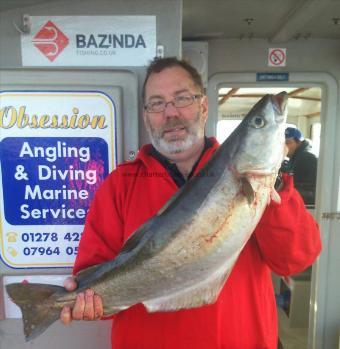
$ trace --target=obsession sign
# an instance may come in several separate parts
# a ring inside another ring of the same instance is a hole
[[[0,97],[0,257],[4,263],[13,268],[58,267],[71,266],[77,253],[78,244],[82,233],[85,217],[94,194],[109,172],[116,166],[116,118],[114,101],[107,95],[99,91],[1,91]]]
[[[44,129],[48,128],[53,129],[84,129],[88,128],[97,129],[95,128],[102,129],[107,127],[105,115],[95,115],[91,116],[88,114],[79,115],[79,109],[75,107],[72,110],[72,115],[65,114],[61,115],[44,113],[40,115],[36,114],[29,115],[26,111],[26,105],[23,105],[17,108],[13,106],[7,106],[0,108],[0,128],[9,129],[13,127],[24,128],[30,128],[35,129],[40,128]]]

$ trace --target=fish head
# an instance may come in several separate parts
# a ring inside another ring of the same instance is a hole
[[[282,92],[276,95],[266,95],[251,109],[237,129],[235,131],[240,134],[239,146],[234,159],[234,166],[238,174],[268,175],[277,173],[284,158],[285,142],[284,134],[286,125],[288,96],[286,92]]]

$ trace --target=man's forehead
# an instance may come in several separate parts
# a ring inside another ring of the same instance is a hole
[[[195,84],[189,73],[184,69],[180,67],[171,67],[163,70],[159,73],[155,72],[150,75],[146,84],[145,89],[146,95],[164,92],[169,93],[177,93],[178,91],[191,90],[195,88]]]
[[[165,75],[181,75],[185,76],[190,80],[191,80],[191,76],[187,70],[182,67],[178,66],[173,66],[171,67],[167,67],[163,69],[159,72],[152,72],[150,76],[150,77],[155,76],[159,76],[160,74]]]
[[[172,93],[173,96],[179,96],[179,95],[191,93],[191,92],[192,91],[187,88],[183,88],[185,89],[174,90]],[[148,99],[158,98],[162,98],[163,100],[163,95],[156,92],[156,93],[148,95]]]

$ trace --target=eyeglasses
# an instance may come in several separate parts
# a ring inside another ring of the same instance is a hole
[[[189,106],[193,104],[195,100],[202,97],[202,95],[200,94],[193,95],[189,94],[182,94],[184,95],[179,95],[175,97],[171,101],[167,102],[163,99],[159,98],[155,98],[150,101],[146,104],[145,103],[144,109],[148,112],[152,113],[156,113],[163,112],[166,108],[168,104],[172,104],[175,108],[184,108]]]

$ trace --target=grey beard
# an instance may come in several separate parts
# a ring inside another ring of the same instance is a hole
[[[201,125],[201,121],[198,116],[195,123],[189,126],[190,127],[182,125],[182,126],[187,127],[188,133],[188,137],[184,140],[179,140],[167,141],[163,139],[161,133],[156,132],[149,126],[151,125],[147,123],[146,127],[152,144],[158,152],[163,153],[174,154],[182,152],[189,149],[194,145],[198,143],[204,136],[204,126]]]
[[[152,128],[147,119],[146,124],[146,128],[150,138],[152,144],[158,152],[163,153],[172,154],[176,154],[187,150],[204,138],[204,132],[205,126],[202,120],[202,114],[198,112],[193,122],[188,124],[178,120],[179,119],[173,119],[168,122],[166,127],[172,127],[181,126],[185,127],[188,133],[187,138],[184,140],[178,139],[180,140],[166,141],[163,137],[163,130],[157,131]]]
[[[187,138],[184,140],[175,141],[169,142],[166,141],[162,138],[155,138],[151,131],[149,129],[148,131],[152,145],[155,147],[158,152],[163,153],[174,154],[182,152],[190,148],[199,141],[199,138],[197,134],[189,134]]]

